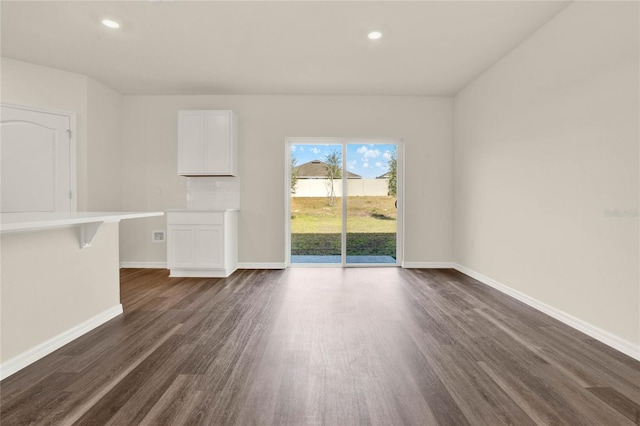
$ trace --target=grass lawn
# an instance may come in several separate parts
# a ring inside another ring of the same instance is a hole
[[[381,196],[365,196],[361,197],[349,197],[347,201],[347,255],[377,255],[396,256],[396,237],[397,211],[395,207],[395,197]],[[341,198],[336,198],[334,206],[328,206],[328,197],[291,197],[291,255],[340,255],[340,251],[342,224]]]
[[[396,197],[382,196],[364,196],[360,197],[347,197],[347,233],[395,233],[397,212],[395,205]],[[342,215],[341,198],[336,198],[334,206],[328,206],[328,197],[291,197],[291,232],[307,234],[318,233],[341,233],[342,227],[341,219]]]

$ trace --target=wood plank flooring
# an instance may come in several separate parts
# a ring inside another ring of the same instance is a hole
[[[58,425],[430,425],[640,425],[640,363],[454,270],[437,270],[300,268],[281,271],[240,271],[225,279],[168,278],[166,270],[122,269],[121,295],[125,313],[1,382],[1,425],[49,424]]]

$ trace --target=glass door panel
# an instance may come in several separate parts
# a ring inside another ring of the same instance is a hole
[[[341,143],[333,144],[296,143],[290,145],[290,183],[290,255],[292,264],[342,264],[342,231],[343,227],[342,202],[342,156],[343,148]]]
[[[347,196],[345,200],[346,205],[344,209],[346,228],[346,264],[396,264],[397,254],[397,148],[396,144],[374,144],[366,143],[350,143],[346,145],[345,171]]]

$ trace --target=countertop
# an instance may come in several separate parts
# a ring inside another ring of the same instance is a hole
[[[117,222],[121,220],[142,218],[159,216],[163,216],[164,212],[71,212],[49,213],[39,213],[4,213],[0,214],[0,232],[11,231],[28,230],[61,226],[94,223],[111,222]]]
[[[177,208],[173,209],[167,209],[166,212],[229,212],[238,211],[240,210],[236,208],[218,209],[196,209],[180,208]]]

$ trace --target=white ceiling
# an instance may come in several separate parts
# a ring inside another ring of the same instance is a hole
[[[88,75],[123,94],[339,94],[362,95],[453,95],[561,11],[569,3],[558,1],[486,1],[362,2],[358,1],[320,2],[120,1],[43,2],[23,1],[1,1],[2,56]],[[110,30],[100,23],[106,16],[123,24],[119,30]],[[367,40],[366,33],[374,29],[382,30],[384,37],[377,41]]]

